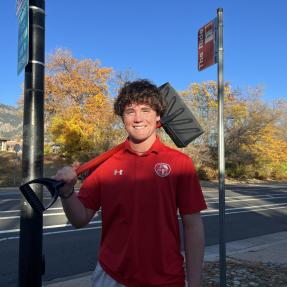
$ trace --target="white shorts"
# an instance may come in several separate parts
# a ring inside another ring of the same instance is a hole
[[[123,285],[117,282],[106,273],[102,268],[98,262],[97,265],[91,279],[92,283],[91,287],[125,287],[125,285]]]

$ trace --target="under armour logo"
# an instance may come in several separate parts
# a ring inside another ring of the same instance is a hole
[[[121,168],[120,170],[115,169],[114,172],[115,177],[117,175],[123,175],[123,171],[124,172]]]

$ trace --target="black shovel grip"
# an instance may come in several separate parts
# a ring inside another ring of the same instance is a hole
[[[34,210],[41,213],[45,211],[47,209],[52,206],[57,199],[59,195],[59,190],[65,183],[65,182],[52,179],[48,178],[39,178],[30,181],[20,186],[20,189],[23,195]],[[31,184],[40,184],[46,187],[47,188],[51,195],[51,200],[47,206],[44,206],[41,201],[32,189]]]
[[[32,189],[28,184],[25,184],[20,186],[20,189],[23,195],[28,202],[34,210],[35,210],[40,213],[44,212],[45,209],[42,203],[38,197]]]

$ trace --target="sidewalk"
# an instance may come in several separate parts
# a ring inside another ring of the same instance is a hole
[[[263,236],[246,239],[244,240],[234,241],[226,244],[226,254],[228,258],[244,260],[251,262],[258,262],[276,264],[287,265],[287,231],[278,233],[265,235]],[[44,282],[43,286],[56,287],[90,287],[90,280],[91,272],[83,274],[81,274],[74,277],[63,278],[54,280],[49,282]],[[206,247],[205,252],[205,262],[211,262],[218,261],[218,252],[219,248],[218,245],[215,245]]]

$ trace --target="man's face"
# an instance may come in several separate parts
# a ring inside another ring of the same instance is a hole
[[[160,116],[156,114],[156,111],[152,109],[150,105],[146,104],[142,104],[132,103],[134,104],[127,105],[124,110],[123,115],[123,120],[126,130],[129,135],[130,140],[134,141],[135,143],[139,143],[156,136],[156,127],[157,123],[160,119]]]

